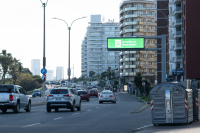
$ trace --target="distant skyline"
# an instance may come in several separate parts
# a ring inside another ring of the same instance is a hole
[[[104,22],[106,22],[110,19],[115,19],[115,22],[119,22],[119,4],[122,0],[114,0],[110,1],[104,0],[99,1],[89,0],[78,0],[74,1],[58,0],[49,0],[47,4],[46,11],[46,64],[48,69],[56,71],[57,66],[64,66],[64,72],[65,78],[67,74],[68,60],[68,31],[67,27],[65,23],[61,21],[52,19],[54,17],[58,18],[63,19],[70,25],[72,21],[83,16],[87,16],[87,18],[79,20],[73,23],[71,31],[71,68],[74,64],[75,70],[74,68],[75,73],[74,76],[79,77],[81,74],[81,44],[87,30],[88,22],[90,22],[90,15],[100,14],[105,18]],[[43,52],[43,8],[40,0],[22,0],[18,1],[16,0],[11,0],[7,1],[0,1],[0,14],[1,18],[0,25],[0,37],[1,35],[0,44],[0,52],[4,49],[18,59],[23,63],[23,67],[31,69],[31,59],[40,59],[41,68],[42,68]]]

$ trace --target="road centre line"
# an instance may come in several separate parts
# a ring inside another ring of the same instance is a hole
[[[90,110],[92,109],[88,110],[86,111],[92,111]]]
[[[98,108],[100,107],[95,107]]]
[[[57,120],[62,118],[64,117],[59,117],[52,120]]]
[[[33,126],[41,124],[42,123],[34,123],[36,124],[26,125],[28,126],[24,126],[21,128]]]

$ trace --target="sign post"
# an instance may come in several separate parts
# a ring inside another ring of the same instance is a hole
[[[145,86],[145,82],[142,82],[142,84],[144,87],[144,92],[146,96]]]

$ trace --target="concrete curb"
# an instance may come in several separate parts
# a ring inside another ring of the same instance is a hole
[[[137,109],[132,112],[131,111],[131,115],[133,113],[139,113],[146,109],[146,108],[151,105],[148,104],[146,104],[141,107]]]
[[[139,99],[139,101],[141,97],[137,97],[134,95],[129,95]],[[144,100],[140,100],[143,102],[147,104],[151,104],[149,103]]]

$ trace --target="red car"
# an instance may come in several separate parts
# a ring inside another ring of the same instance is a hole
[[[89,96],[94,96],[98,97],[98,93],[97,90],[93,89],[92,88],[89,92]]]
[[[89,97],[88,93],[85,91],[78,91],[78,94],[81,98],[81,100],[85,100],[89,101],[90,98]]]

